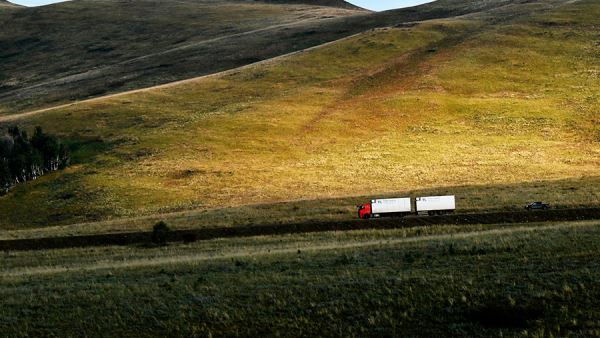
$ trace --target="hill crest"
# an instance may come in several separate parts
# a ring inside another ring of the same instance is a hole
[[[314,5],[319,6],[334,7],[348,9],[364,9],[354,5],[345,1],[341,0],[255,0],[252,2],[259,2],[277,4],[293,4]]]
[[[17,5],[5,0],[0,0],[0,7],[19,7],[21,6]]]

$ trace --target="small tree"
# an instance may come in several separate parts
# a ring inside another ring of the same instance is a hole
[[[152,238],[152,242],[158,245],[166,245],[170,229],[167,224],[163,221],[159,221],[161,222],[156,223],[153,228]]]
[[[10,188],[13,183],[12,175],[11,174],[7,159],[0,157],[0,196],[6,194]]]

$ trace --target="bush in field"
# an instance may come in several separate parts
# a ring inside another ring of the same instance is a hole
[[[170,229],[167,224],[163,221],[156,223],[153,228],[152,241],[154,244],[161,245],[166,245]]]

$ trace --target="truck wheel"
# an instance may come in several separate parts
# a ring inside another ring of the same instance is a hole
[[[370,214],[365,214],[363,217],[363,219],[368,220],[370,218]]]

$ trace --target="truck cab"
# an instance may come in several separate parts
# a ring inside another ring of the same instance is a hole
[[[361,219],[369,219],[371,216],[371,204],[369,203],[364,203],[366,204],[357,205],[358,213],[358,217]]]

